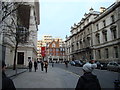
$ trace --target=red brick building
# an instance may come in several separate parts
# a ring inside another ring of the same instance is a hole
[[[53,41],[49,43],[47,43],[46,48],[46,59],[47,57],[49,61],[52,61],[61,62],[65,60],[65,45],[63,41],[59,41],[59,38],[57,41],[53,39]]]

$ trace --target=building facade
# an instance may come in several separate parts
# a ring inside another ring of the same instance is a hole
[[[24,40],[23,38],[24,43],[19,43],[18,46],[16,56],[17,56],[16,59],[16,65],[23,65],[27,66],[28,65],[28,61],[31,60],[36,60],[37,58],[37,36],[38,26],[36,25],[39,25],[39,2],[35,2],[36,0],[33,2],[25,2],[27,3],[22,2],[18,2],[17,5],[19,5],[19,8],[13,13],[9,15],[8,16],[4,21],[7,22],[8,25],[12,25],[11,24],[14,19],[14,23],[18,25],[19,29],[24,30],[26,30],[21,33],[28,32],[29,32],[29,34],[24,36]],[[3,44],[5,48],[5,61],[7,66],[9,66],[13,65],[14,61],[15,45],[14,43],[16,43],[15,40],[14,36],[11,36],[11,40],[10,37],[4,36],[4,40]],[[11,3],[12,7],[10,8],[11,10],[15,8],[16,6],[14,2],[4,2],[4,4]],[[16,29],[13,29],[14,32],[16,32]],[[7,23],[3,23],[4,26]],[[9,29],[8,27],[7,29]]]
[[[102,62],[116,61],[119,62],[120,56],[119,57],[120,51],[120,24],[119,26],[120,18],[120,2],[116,2],[107,8],[106,9],[102,7],[100,9],[101,12],[99,12],[95,11],[91,8],[88,14],[85,13],[84,16],[78,24],[74,24],[71,28],[71,36],[67,37],[66,38],[66,51],[67,59],[69,60],[73,60],[77,59],[79,60],[88,61],[92,59]]]

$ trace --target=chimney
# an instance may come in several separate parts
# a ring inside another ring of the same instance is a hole
[[[59,44],[59,39],[57,41]]]
[[[93,12],[94,9],[92,7],[88,10],[91,12]]]
[[[116,2],[120,2],[120,0],[116,0]]]
[[[105,7],[100,7],[100,13],[104,12],[106,9]]]

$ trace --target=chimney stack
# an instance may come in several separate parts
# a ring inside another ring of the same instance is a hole
[[[106,9],[105,7],[100,7],[100,13],[104,12]]]

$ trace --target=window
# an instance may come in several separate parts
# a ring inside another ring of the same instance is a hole
[[[52,51],[52,49],[49,50]]]
[[[56,47],[56,51],[59,51],[58,47],[57,49]]]
[[[99,45],[100,41],[100,34],[98,32],[96,35],[97,42]]]
[[[17,36],[19,39],[21,43],[27,42],[29,34],[29,32],[27,28],[25,27],[18,27],[17,32],[16,30]]]
[[[108,32],[104,33],[104,38],[106,42],[107,40],[107,33]]]
[[[116,39],[117,38],[116,31],[117,30],[113,30],[113,39]]]
[[[118,58],[118,47],[114,47],[114,54],[115,58]]]
[[[87,19],[87,22],[89,22],[89,19]]]
[[[102,51],[98,50],[98,58],[101,59],[101,52]]]
[[[111,22],[114,23],[115,21],[114,15],[112,15],[111,18]]]
[[[107,41],[107,30],[103,30],[102,33],[103,33],[103,37],[104,41]]]
[[[103,25],[105,28],[106,24],[106,21],[104,19],[103,21]]]
[[[100,25],[96,24],[96,29],[99,30],[99,26]]]
[[[54,44],[53,42],[52,47],[55,47],[55,43]]]
[[[109,58],[109,54],[108,49],[109,48],[105,49],[105,52],[106,58]]]
[[[58,56],[58,53],[56,53],[56,56]]]
[[[90,29],[88,27],[88,35],[90,33]]]
[[[114,26],[113,24],[110,28],[112,35],[113,39],[116,39],[117,37],[117,32],[115,24]]]

